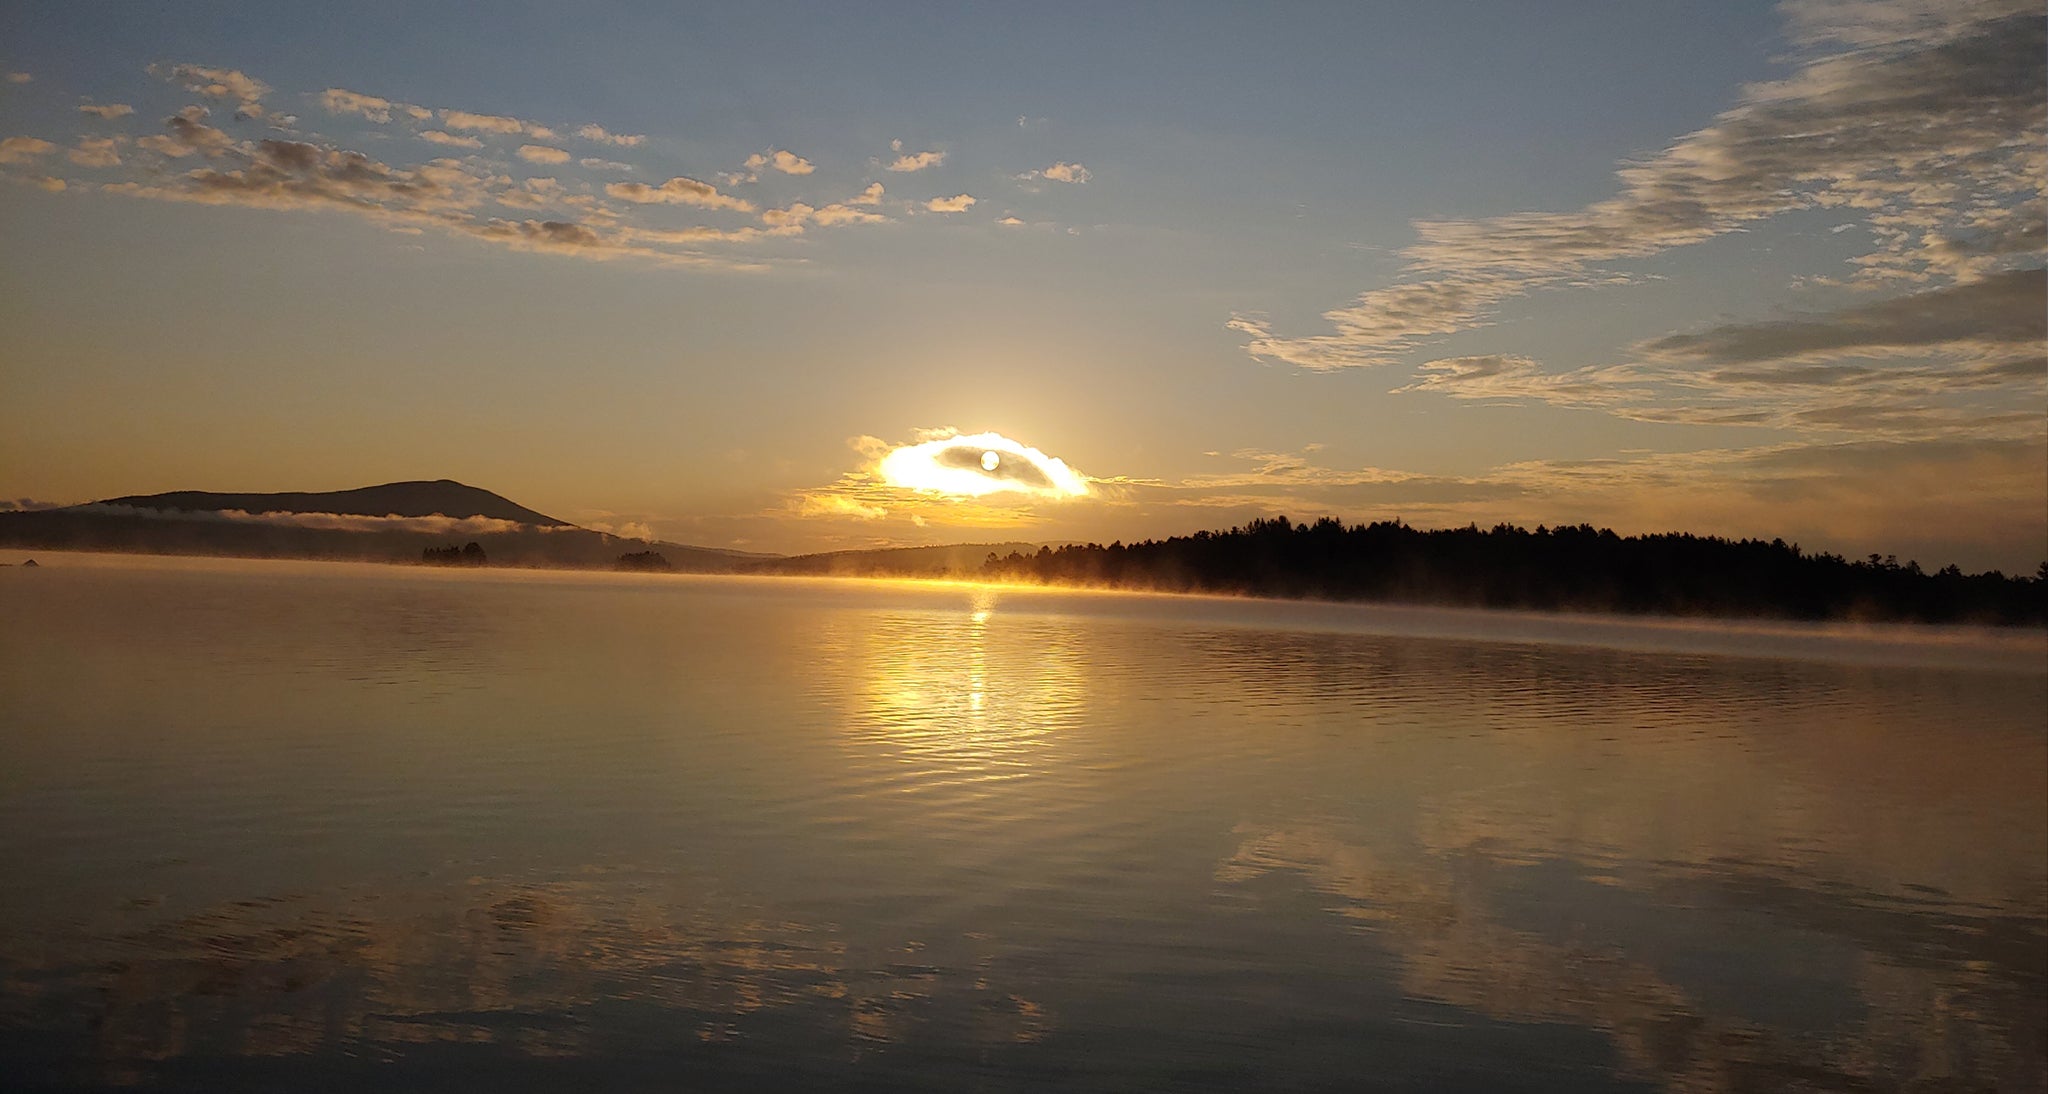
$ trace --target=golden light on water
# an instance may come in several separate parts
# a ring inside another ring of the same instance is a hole
[[[898,487],[965,497],[979,497],[1002,492],[1014,492],[1049,498],[1083,497],[1090,493],[1087,479],[1059,459],[995,432],[946,437],[895,448],[882,457],[877,469],[885,482]]]

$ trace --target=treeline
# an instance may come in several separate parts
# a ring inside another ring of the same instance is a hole
[[[485,566],[488,560],[486,550],[477,542],[472,541],[463,546],[427,547],[422,550],[422,562],[431,565],[472,566]]]
[[[1888,557],[1852,561],[1831,553],[1808,553],[1782,540],[1733,540],[1680,533],[1628,536],[1586,525],[1563,527],[1419,530],[1397,521],[1347,526],[1332,517],[1301,525],[1278,516],[1231,529],[1141,542],[1042,547],[1034,554],[988,555],[981,573],[994,579],[1168,591],[1400,602],[1508,609],[1898,621],[2048,625],[2048,561],[2033,577],[1963,573],[1953,565],[1931,573]]]

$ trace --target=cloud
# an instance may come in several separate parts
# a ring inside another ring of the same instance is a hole
[[[507,135],[523,134],[536,139],[554,139],[557,135],[551,128],[508,116],[484,114],[458,110],[441,110],[440,114],[445,128],[451,129]]]
[[[572,156],[567,151],[549,146],[526,144],[520,146],[517,154],[523,159],[529,162],[545,164],[558,164],[567,162]]]
[[[1630,392],[1615,381],[1626,375],[1618,370],[1591,368],[1560,374],[1545,373],[1535,360],[1517,355],[1482,355],[1429,361],[1420,367],[1421,380],[1393,391],[1397,393],[1420,391],[1438,392],[1462,399],[1533,399],[1557,405],[1580,407],[1607,406],[1628,399]]]
[[[144,137],[137,141],[138,145],[174,159],[197,152],[211,158],[224,154],[235,146],[235,142],[224,132],[201,121],[210,113],[203,107],[191,106],[165,119],[167,134]]]
[[[865,520],[876,520],[888,516],[889,510],[886,506],[865,502],[853,496],[833,493],[808,493],[798,496],[797,511],[803,516],[822,517],[842,516]]]
[[[597,170],[623,172],[629,172],[635,169],[631,164],[594,157],[588,157],[578,160],[581,166],[590,170]]]
[[[155,64],[148,67],[149,72],[181,84],[189,90],[209,97],[234,100],[241,115],[260,118],[264,112],[261,101],[271,89],[268,85],[238,70],[218,68],[182,63],[173,65]]]
[[[1028,179],[1042,179],[1056,182],[1074,184],[1086,183],[1092,176],[1091,172],[1080,164],[1061,161],[1041,170],[1035,170],[1018,177]]]
[[[28,180],[34,185],[49,192],[63,192],[68,188],[68,184],[65,180],[50,176],[38,176]]]
[[[954,213],[963,212],[976,203],[976,199],[970,195],[963,193],[950,198],[934,198],[924,203],[924,207],[930,211],[940,213]]]
[[[1722,364],[1828,360],[1845,355],[1888,356],[1959,346],[1972,353],[1985,353],[2002,346],[2039,350],[2048,339],[2048,274],[2038,267],[1999,272],[1975,282],[1906,295],[1829,313],[1759,323],[1723,325],[1696,333],[1676,334],[1644,343],[1639,350],[1651,358]]]
[[[1277,336],[1263,317],[1248,315],[1234,316],[1225,327],[1253,336],[1246,348],[1253,356],[1316,371],[1389,364],[1429,339],[1479,325],[1499,302],[1524,290],[1515,282],[1472,277],[1420,281],[1364,292],[1352,306],[1326,312],[1323,317],[1338,328],[1334,334],[1299,337]]]
[[[77,107],[79,112],[96,116],[104,120],[109,120],[133,114],[135,109],[130,105],[117,103],[100,104],[86,103]]]
[[[883,215],[852,207],[851,203],[846,204],[834,203],[815,210],[811,219],[821,227],[830,227],[840,225],[885,223],[890,219]]]
[[[914,431],[912,442],[893,444],[868,435],[848,441],[861,458],[859,466],[825,487],[797,492],[786,501],[784,512],[807,518],[850,518],[869,523],[892,516],[917,528],[1003,528],[1042,523],[1047,502],[1084,503],[1093,492],[1090,478],[1034,448],[993,432],[963,435],[951,427]]]
[[[389,99],[336,88],[328,88],[320,96],[320,103],[329,113],[339,115],[358,115],[377,123],[388,123],[391,119],[391,112],[394,105]]]
[[[885,168],[889,171],[901,173],[915,172],[945,163],[947,152],[937,150],[908,153],[903,152],[903,143],[899,140],[890,142],[892,150],[901,154]]]
[[[595,124],[587,124],[576,129],[576,135],[584,140],[624,147],[635,147],[644,143],[647,138],[643,135],[613,133]]]
[[[785,150],[771,150],[767,153],[757,153],[749,156],[743,165],[750,171],[757,172],[768,166],[784,174],[795,175],[807,175],[815,172],[815,165],[803,158]]]
[[[118,151],[116,138],[84,138],[66,154],[70,162],[87,168],[107,168],[119,166],[122,162]]]
[[[482,142],[477,138],[452,134],[439,130],[421,130],[415,135],[421,140],[446,146],[470,149],[482,148]]]
[[[680,204],[709,209],[727,209],[740,212],[753,212],[756,206],[747,200],[720,193],[713,185],[678,175],[655,187],[636,182],[611,183],[605,187],[605,192],[615,198],[639,204]]]
[[[2017,411],[2011,404],[2011,391],[2039,387],[2048,373],[2048,274],[2035,268],[2006,271],[1981,281],[1763,323],[1727,324],[1651,340],[1632,347],[1633,362],[1550,373],[1528,357],[1502,354],[1439,359],[1420,366],[1417,381],[1394,391],[1435,393],[1466,400],[1522,400],[1563,407],[1599,409],[1634,420],[1671,424],[1732,425],[1898,437],[1963,436],[2007,437],[2041,432],[2038,410]]]
[[[882,200],[884,193],[883,185],[878,182],[869,184],[860,194],[847,200],[846,205],[878,205]]]
[[[878,459],[873,470],[888,485],[904,489],[955,496],[980,497],[997,493],[1013,493],[1048,499],[1084,497],[1090,493],[1087,477],[1072,470],[1063,461],[997,433],[946,436],[893,448]]]
[[[761,214],[761,221],[773,228],[800,228],[816,210],[807,204],[797,202],[784,209],[768,209]]]
[[[1011,227],[1023,226],[1026,222],[1012,215],[1013,216],[1006,216],[995,222],[1000,225]]]
[[[8,72],[5,76],[6,83],[18,85],[28,83],[33,80],[32,74],[25,72]]]
[[[1485,323],[1501,301],[1533,290],[1601,282],[1594,267],[1704,241],[1787,212],[1818,208],[1861,217],[1879,246],[1854,262],[1855,278],[1875,283],[1981,274],[1997,266],[1985,256],[2019,254],[2037,234],[2040,176],[2048,167],[2048,104],[2040,90],[2048,76],[2048,41],[2038,7],[2025,0],[1984,0],[1967,4],[1904,0],[1893,3],[1789,3],[1796,42],[1807,51],[1788,77],[1746,87],[1738,105],[1657,153],[1618,169],[1616,195],[1570,212],[1528,212],[1476,219],[1419,222],[1417,242],[1404,251],[1413,281],[1363,293],[1353,305],[1326,313],[1336,333],[1279,336],[1262,320],[1240,316],[1229,325],[1250,336],[1251,355],[1314,370],[1382,365],[1429,340]]]
[[[49,153],[56,147],[53,143],[42,139],[24,136],[14,136],[0,140],[0,164],[22,163]]]

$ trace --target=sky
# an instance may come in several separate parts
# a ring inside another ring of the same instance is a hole
[[[321,490],[450,477],[589,528],[776,553],[948,542],[1128,540],[1220,528],[1270,514],[1445,526],[1545,523],[1787,539],[1810,549],[2029,573],[2048,555],[2048,20],[2037,3],[1999,0],[1806,0],[1642,3],[844,5],[9,3],[0,25],[0,496],[27,507],[166,490]],[[955,449],[1001,455],[1004,490],[900,473],[915,455]]]

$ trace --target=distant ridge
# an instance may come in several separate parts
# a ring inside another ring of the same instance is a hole
[[[396,482],[348,490],[323,492],[235,493],[183,491],[105,499],[92,504],[164,511],[175,510],[193,512],[238,510],[248,512],[329,513],[360,516],[449,517],[459,519],[481,517],[543,527],[567,528],[573,525],[526,508],[492,492],[447,479]]]
[[[477,545],[492,565],[613,569],[623,555],[656,551],[677,571],[728,572],[772,556],[626,537],[578,526],[519,505],[495,493],[448,479],[397,482],[341,491],[253,493],[183,491],[115,497],[63,508],[0,512],[0,546],[43,549],[419,563],[432,552]]]

